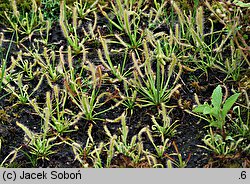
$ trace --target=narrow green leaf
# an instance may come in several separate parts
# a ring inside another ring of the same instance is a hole
[[[236,5],[241,7],[250,9],[250,3],[245,3],[239,0],[234,0],[233,3],[236,4]]]
[[[241,93],[237,93],[233,95],[228,98],[225,102],[223,106],[222,113],[222,117],[225,118],[228,112],[231,108],[238,98],[240,94]]]
[[[231,137],[233,136],[226,136],[226,139],[224,140],[236,141]]]

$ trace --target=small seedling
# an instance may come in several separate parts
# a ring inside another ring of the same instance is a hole
[[[161,103],[161,108],[160,113],[162,116],[162,123],[158,123],[155,117],[156,116],[152,116],[152,118],[151,118],[154,125],[152,127],[153,132],[157,133],[161,138],[162,142],[164,142],[166,136],[170,137],[174,136],[176,132],[176,128],[179,126],[175,120],[175,122],[171,124],[171,120],[166,111],[166,107],[162,104]]]
[[[199,145],[197,146],[208,150],[213,152],[218,155],[222,155],[225,156],[229,154],[234,154],[237,150],[239,146],[240,143],[244,140],[243,138],[235,139],[234,138],[230,136],[226,136],[225,140],[220,134],[212,132],[211,126],[210,129],[207,135],[202,139],[206,146]]]
[[[236,93],[228,98],[227,98],[225,102],[223,104],[222,97],[223,99],[222,89],[220,85],[214,89],[211,99],[212,104],[210,105],[206,102],[202,105],[198,105],[197,107],[193,109],[193,112],[199,113],[203,113],[201,114],[205,115],[205,119],[210,123],[210,126],[213,126],[220,129],[220,130],[224,132],[224,128],[223,128],[226,122],[226,117],[229,111],[238,98],[240,94],[241,93]]]
[[[191,154],[189,154],[187,159],[185,160],[183,160],[183,158],[180,152],[179,151],[177,146],[175,142],[173,142],[174,150],[175,148],[176,153],[169,154],[165,154],[165,158],[166,157],[169,159],[167,163],[168,164],[168,168],[172,168],[172,163],[178,168],[183,168],[187,166],[187,164],[189,161],[191,157]],[[177,156],[178,160],[173,158],[173,156]]]

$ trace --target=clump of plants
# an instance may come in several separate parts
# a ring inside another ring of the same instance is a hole
[[[13,0],[9,1],[1,0],[0,5],[0,16],[2,21],[0,27],[0,167],[53,167],[118,168],[131,167],[142,168],[225,167],[230,166],[249,167],[250,134],[249,71],[250,66],[249,57],[249,3],[242,1],[178,1],[124,0],[110,1],[64,0],[60,1],[42,0]]]

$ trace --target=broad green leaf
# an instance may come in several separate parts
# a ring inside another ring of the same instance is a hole
[[[212,94],[212,105],[219,110],[222,102],[222,89],[220,85],[218,85],[214,90]]]
[[[203,113],[205,108],[211,107],[205,102],[203,105],[200,105],[194,108],[193,111],[194,112],[199,113]]]
[[[208,105],[204,108],[203,113],[204,114],[211,114],[211,111],[214,109],[210,106]]]
[[[228,98],[225,102],[223,106],[222,113],[222,117],[225,118],[228,112],[231,108],[238,98],[240,94],[241,93],[237,93],[233,95]]]
[[[209,114],[213,116],[217,119],[219,119],[220,109],[213,107],[215,108],[212,108]]]
[[[219,122],[217,121],[211,121],[210,123],[210,127],[211,126],[218,128],[221,128]]]

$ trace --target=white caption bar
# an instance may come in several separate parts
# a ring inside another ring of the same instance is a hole
[[[236,184],[245,184],[250,183],[250,168],[244,169],[245,168],[239,169],[76,169],[55,169],[51,168],[45,169],[40,168],[36,169],[30,169],[32,168],[24,169],[25,168],[14,169],[0,168],[0,184],[15,183],[23,183],[27,184],[31,183],[33,184],[36,182],[41,183],[78,184],[93,184],[97,183],[106,184],[128,184],[132,183],[153,184],[153,183],[160,184],[166,183],[181,184],[213,184],[217,183]]]

